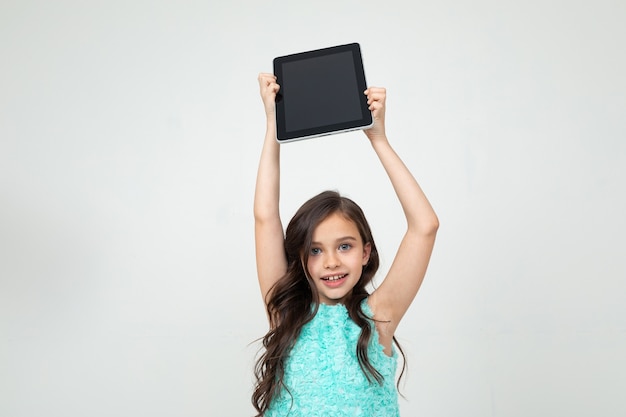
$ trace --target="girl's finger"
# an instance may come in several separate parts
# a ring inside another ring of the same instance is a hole
[[[261,73],[258,78],[260,86],[263,87],[269,87],[271,84],[276,83],[276,78],[273,74],[269,74]]]
[[[364,94],[368,95],[370,94],[381,93],[385,93],[386,89],[381,87],[369,87],[369,88],[365,90]]]
[[[368,94],[368,98],[373,99],[380,100],[384,100],[386,96],[385,92],[383,91],[373,91]]]
[[[383,104],[385,103],[385,98],[383,97],[369,97],[367,101],[368,105],[372,104],[377,102]]]

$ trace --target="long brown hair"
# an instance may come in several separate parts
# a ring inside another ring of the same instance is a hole
[[[266,301],[267,311],[270,323],[270,331],[261,339],[264,351],[257,361],[254,372],[257,381],[251,401],[258,413],[256,417],[262,417],[281,388],[288,390],[284,383],[285,360],[305,324],[312,320],[317,312],[319,301],[317,290],[306,268],[310,250],[313,232],[317,225],[333,213],[340,213],[356,225],[363,243],[370,243],[371,249],[368,263],[363,268],[361,277],[344,302],[350,318],[362,329],[357,343],[356,353],[360,366],[369,382],[382,384],[383,376],[370,364],[367,347],[372,334],[371,319],[361,310],[361,303],[369,294],[366,287],[372,280],[379,267],[379,255],[368,223],[361,208],[354,202],[334,191],[324,191],[303,204],[288,224],[285,235],[284,245],[287,262],[287,273],[277,281],[268,293]],[[404,359],[404,355],[394,336],[394,342]],[[405,361],[400,375],[404,373]]]

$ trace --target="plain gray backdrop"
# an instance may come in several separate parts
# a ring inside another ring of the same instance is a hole
[[[8,417],[159,416],[251,416],[252,369],[260,337],[268,330],[255,276],[252,209],[255,175],[265,127],[256,78],[259,72],[271,72],[274,56],[353,42],[361,43],[368,83],[388,88],[387,128],[390,140],[420,182],[440,217],[441,226],[428,275],[397,334],[409,358],[409,372],[402,386],[402,415],[431,417],[626,416],[626,306],[625,225],[626,201],[626,4],[622,1],[312,1],[86,1],[0,0],[0,415]],[[324,189],[336,189],[359,202],[369,219],[383,257],[379,280],[390,264],[404,229],[404,220],[387,179],[362,131],[283,145],[283,215],[286,222],[304,200]]]

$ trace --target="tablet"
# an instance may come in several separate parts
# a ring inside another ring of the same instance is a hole
[[[277,57],[273,61],[274,73],[281,88],[276,98],[277,141],[287,142],[371,127],[373,122],[364,92],[367,87],[359,43],[354,43]]]

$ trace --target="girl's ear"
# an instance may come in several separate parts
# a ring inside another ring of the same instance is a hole
[[[363,254],[362,265],[365,266],[368,264],[371,252],[371,245],[369,242],[365,244],[363,248]]]

